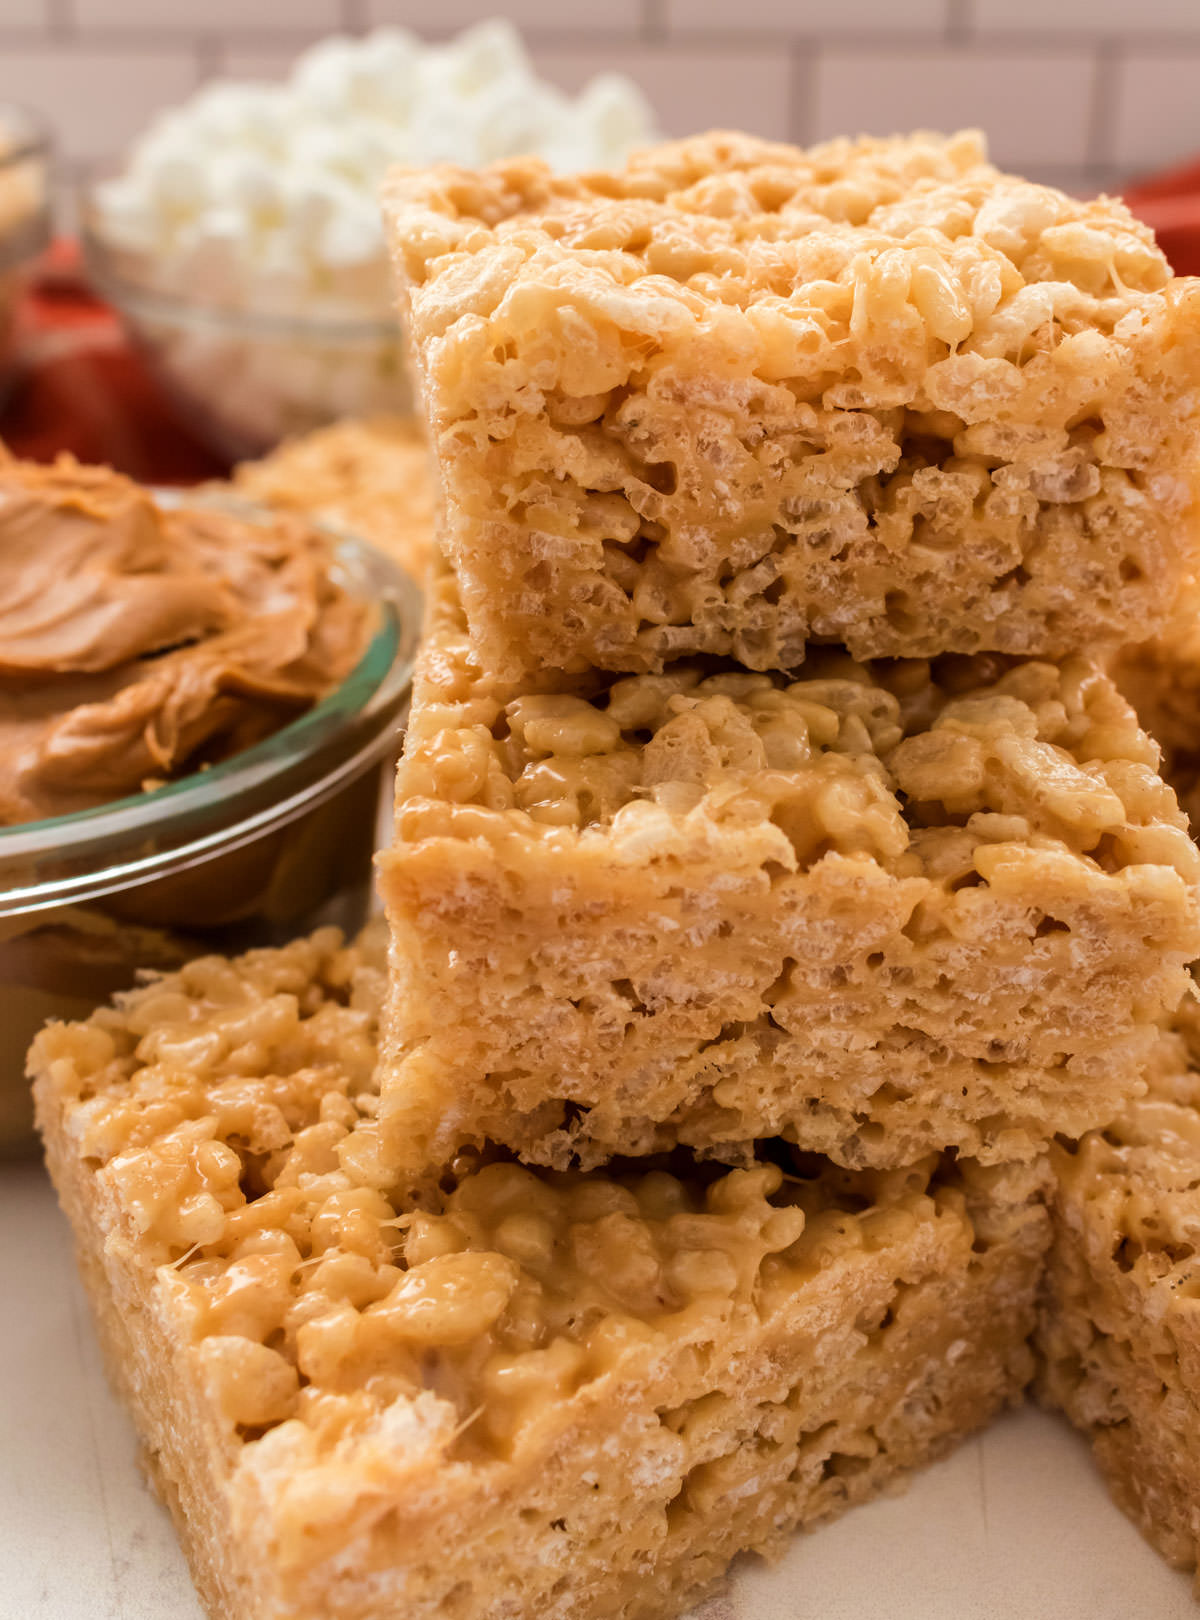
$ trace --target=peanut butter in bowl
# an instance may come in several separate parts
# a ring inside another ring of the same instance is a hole
[[[26,1045],[46,1017],[68,1015],[134,983],[140,970],[168,968],[210,950],[272,942],[321,920],[359,923],[365,913],[381,765],[394,743],[416,623],[416,593],[400,570],[374,550],[289,513],[270,513],[219,494],[155,495],[120,475],[63,458],[50,467],[0,460],[0,1153],[25,1145],[31,1121],[22,1070]]]
[[[112,472],[63,459],[50,468],[10,460],[0,467],[0,823],[26,822],[94,807],[229,756],[273,733],[336,687],[356,663],[364,645],[367,609],[332,580],[330,540],[300,519],[281,516],[264,525],[219,509],[163,509],[142,487]]]

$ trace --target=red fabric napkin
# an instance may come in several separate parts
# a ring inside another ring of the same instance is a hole
[[[38,461],[50,461],[61,451],[69,451],[83,461],[108,464],[146,483],[185,484],[224,474],[228,466],[192,435],[129,343],[115,314],[86,289],[75,244],[59,241],[51,251],[22,308],[18,327],[22,367],[0,417],[0,437],[16,455]]]
[[[1155,230],[1159,243],[1177,275],[1200,275],[1200,159],[1196,159],[1126,188],[1123,195],[1131,210]]]

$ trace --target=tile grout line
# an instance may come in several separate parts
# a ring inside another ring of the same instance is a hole
[[[1120,43],[1111,38],[1099,41],[1096,52],[1086,146],[1088,166],[1097,169],[1114,166],[1115,106],[1122,54]]]
[[[1136,51],[1142,57],[1174,59],[1181,50],[1200,53],[1200,29],[1139,36],[1136,42],[1110,30],[1085,36],[1067,31],[1034,33],[1024,30],[978,32],[973,26],[961,27],[957,8],[968,0],[948,0],[950,21],[941,29],[853,29],[834,26],[824,30],[761,27],[673,30],[665,19],[665,0],[643,0],[642,14],[627,27],[603,28],[594,25],[532,24],[521,31],[527,42],[536,45],[589,48],[639,43],[666,47],[683,55],[720,53],[731,48],[773,50],[802,46],[875,56],[882,49],[910,54],[941,50],[953,53],[964,49],[1034,59],[1099,50]],[[212,34],[210,27],[174,28],[167,25],[98,23],[81,28],[70,0],[49,0],[46,26],[0,25],[0,38],[70,40],[80,48],[188,48]],[[324,38],[326,28],[257,22],[227,30],[219,36],[227,49],[269,47]],[[360,32],[367,26],[364,0],[341,0],[338,27]],[[421,37],[437,41],[461,31],[435,22],[418,30]]]
[[[328,31],[320,28],[258,29],[217,31],[199,26],[186,31],[150,26],[90,28],[81,32],[72,25],[72,30],[62,41],[80,52],[95,51],[104,53],[152,50],[193,50],[201,40],[214,38],[228,49],[270,47],[295,43],[299,46],[326,37]],[[8,33],[0,23],[0,37]]]
[[[773,26],[769,24],[740,26],[710,25],[665,30],[671,47],[683,50],[714,45],[726,48],[741,41],[778,45],[793,42],[819,43],[843,50],[859,49],[868,54],[883,45],[915,49],[973,49],[1032,57],[1086,51],[1105,41],[1135,46],[1139,53],[1148,56],[1173,56],[1181,50],[1200,51],[1200,10],[1196,28],[1130,35],[1113,30],[1097,29],[1089,33],[1063,28],[1040,30],[1019,27],[979,29],[966,10],[962,26],[955,20],[919,27],[890,27],[885,24],[868,27],[839,26],[835,20],[826,28]],[[599,37],[596,28],[557,28],[535,25],[521,31],[527,37],[554,31],[560,38],[573,35]],[[948,0],[951,20],[959,15],[954,8],[970,0]],[[647,6],[654,8],[658,0],[646,0]]]
[[[802,146],[810,144],[816,139],[814,114],[818,80],[819,46],[793,44],[790,60],[788,99],[788,137],[795,143]]]
[[[224,49],[224,40],[214,35],[200,35],[194,41],[194,51],[198,86],[202,85],[210,79],[218,77],[223,71],[225,58]]]
[[[970,0],[947,0],[947,13],[945,25],[945,40],[948,45],[961,46],[969,41],[973,33],[973,19]]]
[[[639,36],[646,43],[658,44],[665,41],[669,32],[668,20],[666,8],[667,0],[642,0],[642,12]]]
[[[73,0],[46,0],[46,17],[48,36],[57,41],[71,40],[77,31],[77,21],[75,16]]]

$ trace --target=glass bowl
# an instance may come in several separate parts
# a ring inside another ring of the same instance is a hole
[[[188,425],[214,452],[231,461],[261,456],[286,437],[306,432],[347,416],[407,413],[413,405],[398,318],[373,308],[360,314],[342,307],[312,314],[235,306],[179,289],[177,273],[157,255],[121,244],[105,232],[92,187],[86,187],[81,198],[80,232],[86,269],[95,292],[116,309],[131,340]]]
[[[49,1018],[81,1018],[135,980],[140,970],[168,970],[199,954],[276,944],[329,922],[354,931],[367,917],[381,791],[398,747],[420,617],[420,593],[409,577],[372,546],[344,537],[337,545],[336,575],[348,590],[373,606],[374,624],[358,666],[322,702],[268,738],[227,760],[157,789],[79,813],[0,829],[0,1156],[15,1156],[35,1146],[24,1056],[37,1029]],[[246,517],[262,510],[221,494],[158,492],[163,503],[219,505]]]
[[[52,146],[47,130],[35,116],[16,104],[0,101],[0,400],[7,393],[13,378],[17,356],[17,310],[38,259],[50,240]]]

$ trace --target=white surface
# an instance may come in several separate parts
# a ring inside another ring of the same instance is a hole
[[[737,1570],[730,1594],[705,1604],[701,1620],[1196,1620],[1188,1581],[1168,1570],[1110,1503],[1081,1441],[1050,1417],[1029,1409],[1007,1418],[916,1479],[906,1494],[864,1507],[795,1545],[783,1565],[771,1571],[750,1560]],[[84,1301],[72,1270],[67,1230],[43,1174],[34,1168],[0,1167],[0,1298],[3,1302],[0,1371],[0,1620],[202,1620],[166,1515],[141,1482],[131,1429],[106,1389]]]

